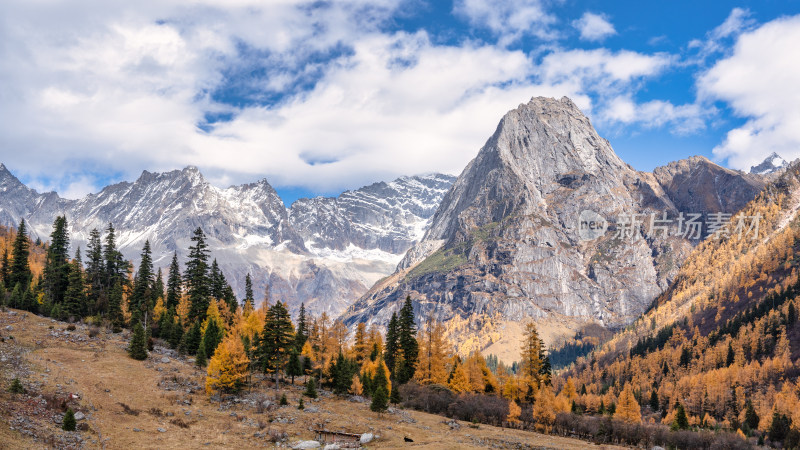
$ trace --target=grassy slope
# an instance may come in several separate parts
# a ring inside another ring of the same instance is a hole
[[[39,393],[69,392],[81,394],[73,406],[89,415],[90,431],[81,432],[87,448],[101,448],[98,442],[101,438],[108,448],[232,448],[273,447],[266,437],[253,437],[256,432],[264,433],[271,429],[287,431],[290,442],[315,438],[309,427],[318,428],[322,423],[329,429],[360,433],[370,431],[382,436],[371,444],[371,448],[407,447],[404,436],[412,438],[415,446],[430,448],[481,448],[493,443],[563,449],[592,448],[591,444],[582,441],[481,425],[476,429],[465,426],[455,432],[444,424],[442,417],[411,411],[407,412],[417,423],[400,422],[402,415],[384,414],[380,416],[369,411],[367,405],[326,397],[317,402],[306,401],[306,405],[318,408],[317,414],[296,410],[301,391],[299,386],[285,390],[291,406],[260,414],[251,406],[236,404],[229,409],[220,410],[218,403],[211,403],[202,392],[192,394],[164,390],[157,385],[162,378],[182,377],[203,385],[204,374],[186,362],[173,359],[167,364],[157,363],[159,356],[140,362],[127,357],[121,337],[103,332],[96,338],[88,338],[87,330],[80,326],[71,336],[87,338],[84,342],[72,342],[50,336],[51,332],[65,329],[67,325],[17,310],[15,315],[0,311],[0,331],[6,339],[0,348],[4,354],[20,353],[25,361],[22,369],[8,364],[0,365],[0,383],[5,387],[15,371],[27,372],[22,381],[26,387]],[[11,430],[9,423],[31,397],[15,396],[3,391],[0,395],[0,448],[40,448],[42,444]],[[63,434],[49,418],[56,411],[51,409],[45,417],[33,417],[39,436]],[[269,423],[270,418],[294,418],[294,424]],[[170,423],[176,417],[190,424],[188,430]],[[121,403],[141,412],[136,416],[124,413]],[[152,408],[161,410],[162,416],[149,413]],[[7,339],[10,334],[14,337],[13,343]],[[170,411],[175,417],[163,416]],[[191,401],[191,405],[182,404],[184,400]],[[264,389],[270,396],[275,391]]]

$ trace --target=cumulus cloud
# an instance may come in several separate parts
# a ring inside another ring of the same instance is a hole
[[[594,41],[600,41],[617,33],[614,27],[607,18],[603,15],[589,12],[585,12],[581,18],[573,21],[573,26],[579,31],[581,40]]]
[[[601,119],[611,122],[618,122],[624,124],[639,124],[647,128],[655,128],[670,124],[672,133],[684,135],[696,132],[705,128],[707,119],[716,113],[716,109],[712,107],[705,107],[696,103],[685,104],[677,106],[668,101],[654,100],[641,103],[637,103],[629,96],[619,96],[609,101],[606,106],[601,112]]]
[[[714,154],[721,159],[726,159],[733,168],[745,169],[761,161],[773,151],[788,159],[800,158],[800,110],[797,106],[800,102],[800,88],[797,81],[800,76],[800,61],[793,57],[800,42],[800,15],[775,20],[740,35],[729,57],[719,60],[699,78],[697,83],[700,96],[708,101],[719,100],[726,102],[737,116],[748,119],[744,124],[728,132],[724,142],[714,148]]]
[[[545,0],[509,0],[500,2],[489,0],[456,0],[454,4],[454,12],[465,18],[475,27],[486,29],[499,37],[500,44],[504,46],[512,43],[524,36],[533,36],[544,39],[554,39],[557,35],[553,27],[557,20],[555,16],[547,10]]]
[[[167,170],[195,164],[217,185],[247,182],[264,177],[277,186],[296,186],[319,191],[335,191],[401,175],[439,171],[457,174],[478,151],[504,112],[534,96],[570,96],[585,112],[607,117],[603,109],[593,104],[594,99],[633,98],[643,79],[657,76],[675,62],[670,55],[605,50],[550,50],[537,61],[524,52],[489,43],[439,44],[425,32],[385,32],[381,26],[404,4],[399,0],[353,0],[330,3],[290,0],[271,2],[268,9],[259,1],[198,0],[191,3],[144,0],[128,10],[125,2],[100,1],[85,10],[58,1],[45,13],[23,1],[8,0],[0,18],[0,84],[14,89],[0,89],[0,160],[45,191],[55,187],[73,197],[94,190],[110,178],[133,179],[142,170]],[[530,24],[546,26],[552,19],[536,12],[541,2],[519,3],[528,12],[514,18],[485,11],[485,24],[516,23],[514,33],[531,34]],[[457,5],[480,16],[480,2],[463,1]],[[636,123],[620,112],[612,120]],[[670,107],[662,106],[654,121]],[[95,178],[84,174],[114,174]],[[43,178],[61,172],[62,178]]]

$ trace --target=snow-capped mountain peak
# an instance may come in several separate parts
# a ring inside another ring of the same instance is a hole
[[[768,157],[764,159],[761,163],[750,168],[750,173],[754,174],[765,175],[783,171],[788,166],[788,162],[776,153],[772,152]]]

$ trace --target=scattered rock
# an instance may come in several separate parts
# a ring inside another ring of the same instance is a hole
[[[136,432],[141,432],[142,430],[137,428],[133,428],[133,431]]]
[[[5,328],[5,330],[9,331],[13,331],[13,327],[11,325],[7,325]]]
[[[165,363],[165,364],[170,362],[170,358],[166,356],[165,356],[161,358],[161,363]]]
[[[74,415],[75,420],[77,421],[84,420],[85,418],[85,414],[82,412],[76,412]]]
[[[371,433],[365,433],[361,435],[360,439],[360,443],[362,444],[366,444],[370,442],[374,439],[374,435]]]
[[[365,403],[366,401],[366,399],[364,397],[356,395],[349,397],[349,401],[359,403]]]
[[[301,441],[296,444],[291,448],[295,449],[311,449],[320,448],[321,444],[317,441],[311,440],[307,441]]]
[[[334,444],[327,444],[324,448],[324,450],[336,450],[340,449],[340,446],[338,444],[332,443]]]
[[[448,421],[443,421],[441,422],[447,425],[452,429],[450,430],[460,430],[461,426],[456,420],[452,419]]]
[[[165,433],[167,430],[163,428],[158,428],[157,431],[161,433]]]

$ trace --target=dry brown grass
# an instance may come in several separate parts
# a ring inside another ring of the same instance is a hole
[[[26,357],[32,371],[26,382],[43,382],[40,392],[55,392],[60,384],[63,391],[80,394],[79,410],[92,417],[86,421],[91,429],[83,434],[88,448],[100,448],[101,440],[110,449],[148,448],[171,449],[200,448],[236,448],[273,447],[271,440],[286,433],[290,442],[315,438],[309,427],[356,433],[370,432],[380,435],[379,439],[370,444],[371,448],[406,448],[410,445],[425,448],[480,448],[503,442],[515,442],[539,448],[576,449],[597,447],[583,441],[481,425],[477,428],[464,426],[459,430],[452,430],[443,421],[443,417],[412,411],[407,412],[416,423],[401,422],[401,415],[371,413],[367,405],[327,397],[315,402],[305,398],[306,411],[296,409],[302,390],[301,385],[283,388],[290,405],[259,414],[254,406],[239,404],[220,411],[220,403],[211,403],[203,392],[188,394],[184,391],[165,391],[157,385],[164,377],[192,380],[202,386],[204,374],[188,363],[172,359],[167,365],[150,360],[142,362],[128,358],[124,349],[126,343],[118,335],[110,336],[104,330],[100,335],[106,341],[66,342],[49,337],[50,320],[19,312],[14,318],[0,311],[0,325],[12,324],[25,314],[25,327],[15,327],[13,334],[17,343],[30,350]],[[0,448],[37,448],[41,445],[9,429],[2,411],[0,412]],[[274,398],[273,389],[264,389],[265,398]],[[75,332],[88,336],[88,328],[78,327]],[[293,423],[279,423],[278,418],[293,418]],[[414,440],[413,444],[404,442],[405,436]],[[55,324],[55,329],[63,329],[65,324]],[[51,421],[54,432],[59,427]],[[319,412],[307,412],[316,407]]]

